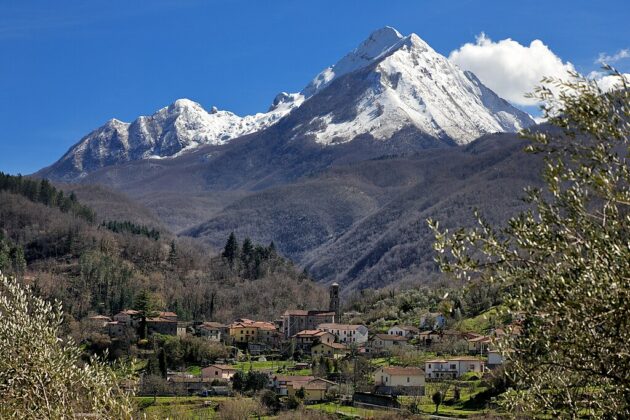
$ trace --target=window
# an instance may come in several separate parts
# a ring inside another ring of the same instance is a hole
[[[407,378],[407,383],[411,382],[410,381],[410,379],[408,376]]]
[[[432,367],[431,363],[430,365],[429,363],[428,368],[431,369]]]
[[[215,371],[215,376],[218,376],[218,371]]]
[[[456,370],[456,364],[451,364],[450,367],[451,370]]]
[[[474,364],[470,364],[469,366],[469,370],[472,371],[476,370],[475,369],[475,365]]]

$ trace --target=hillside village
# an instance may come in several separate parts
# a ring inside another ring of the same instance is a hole
[[[346,323],[360,314],[355,311],[341,312],[340,287],[335,283],[329,287],[329,305],[327,309],[286,309],[279,319],[269,320],[235,319],[230,324],[206,320],[182,322],[173,311],[153,311],[149,313],[134,309],[126,309],[112,316],[94,315],[89,317],[91,332],[108,336],[111,344],[137,342],[139,358],[148,360],[139,376],[139,395],[167,395],[228,396],[267,389],[277,397],[279,404],[320,404],[332,401],[372,409],[399,409],[408,405],[411,397],[416,405],[419,398],[429,399],[440,389],[443,397],[452,394],[451,403],[460,403],[461,387],[477,388],[482,380],[501,368],[503,357],[493,343],[496,338],[520,332],[518,316],[511,324],[491,329],[488,335],[461,331],[451,328],[452,319],[441,313],[426,313],[413,325],[396,324],[385,329],[368,325]],[[198,366],[168,366],[172,355],[166,354],[169,340],[197,340],[220,350],[204,358]]]

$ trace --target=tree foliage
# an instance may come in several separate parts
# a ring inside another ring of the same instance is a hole
[[[618,74],[620,89],[605,94],[596,84],[575,74],[570,82],[544,80],[547,85],[554,83],[558,89],[540,88],[535,94],[546,104],[543,108],[550,124],[524,133],[531,141],[528,151],[545,154],[545,165],[542,175],[545,188],[527,190],[526,198],[532,209],[515,217],[503,228],[492,227],[479,216],[479,227],[470,230],[442,231],[437,223],[429,221],[436,234],[435,248],[442,268],[466,278],[501,285],[507,308],[525,314],[521,334],[512,334],[500,343],[516,386],[505,394],[505,403],[511,410],[528,415],[542,413],[555,417],[591,416],[613,418],[630,416],[630,222],[630,169],[629,164],[630,104],[627,80]]]
[[[24,196],[31,201],[41,203],[47,206],[59,208],[62,212],[66,213],[70,212],[76,216],[92,222],[96,219],[96,215],[94,211],[88,207],[83,205],[78,202],[74,193],[66,196],[63,191],[57,189],[46,179],[41,180],[26,178],[20,175],[14,176],[0,172],[0,191],[6,191]]]
[[[101,226],[102,226],[113,232],[118,233],[127,233],[137,235],[142,235],[154,240],[158,240],[160,237],[160,232],[153,228],[143,225],[139,225],[134,223],[130,221],[114,221],[110,220],[108,221],[103,221]]]
[[[45,418],[74,418],[85,415],[106,419],[122,419],[131,418],[132,412],[131,396],[121,388],[121,378],[118,373],[99,359],[93,358],[87,364],[81,361],[82,351],[70,340],[60,340],[59,330],[62,320],[61,304],[54,305],[34,295],[29,287],[22,286],[16,280],[0,277],[0,361],[0,418],[40,419]]]
[[[33,201],[21,194],[0,190],[0,255],[0,265],[3,272],[20,277],[22,273],[34,278],[33,285],[43,297],[62,301],[66,316],[66,327],[77,331],[75,338],[78,342],[84,338],[73,323],[95,313],[111,315],[132,307],[142,290],[149,291],[161,304],[155,309],[162,310],[168,309],[176,312],[181,320],[212,320],[227,322],[239,317],[264,318],[275,318],[291,305],[298,307],[321,307],[326,300],[326,290],[301,274],[293,264],[271,250],[259,253],[255,250],[269,248],[254,244],[254,254],[270,256],[261,259],[257,267],[255,257],[248,271],[238,258],[233,269],[221,255],[212,255],[207,247],[186,238],[167,237],[163,234],[156,240],[140,235],[113,232],[68,212]]]

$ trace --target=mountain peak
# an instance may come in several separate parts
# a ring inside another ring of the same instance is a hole
[[[434,50],[415,33],[398,39],[400,34],[392,28],[385,28],[375,32],[357,48],[320,74],[307,88],[306,94],[315,94],[330,85],[334,79],[344,76],[344,82],[335,86],[335,93],[327,91],[326,97],[329,102],[332,94],[338,100],[333,108],[328,108],[320,115],[311,119],[312,127],[307,134],[315,137],[316,142],[327,145],[348,142],[363,134],[369,134],[372,138],[386,140],[405,127],[413,127],[432,138],[459,144],[465,144],[484,134],[505,131],[517,131],[533,123],[530,117],[504,101],[489,89],[463,72],[445,57]]]
[[[322,145],[332,145],[348,142],[362,135],[368,135],[375,140],[389,140],[397,133],[410,127],[435,144],[465,144],[483,134],[502,131],[516,131],[533,123],[529,116],[514,108],[481,83],[474,75],[463,72],[445,57],[435,51],[415,33],[405,36],[392,27],[386,26],[373,32],[356,47],[333,65],[320,72],[300,93],[279,93],[267,112],[241,117],[228,111],[220,111],[214,106],[209,113],[198,103],[186,98],[179,99],[149,116],[140,117],[130,124],[113,119],[83,138],[56,164],[44,173],[59,174],[63,178],[72,179],[104,166],[153,157],[175,157],[204,145],[222,146],[234,138],[260,131],[289,115],[295,116],[286,126],[295,125],[290,134],[291,138],[302,136]],[[333,81],[342,77],[344,82],[330,86]],[[304,101],[310,102],[308,107],[301,106]]]
[[[403,35],[394,28],[389,26],[386,26],[371,33],[369,37],[364,41],[350,54],[370,60],[374,59],[403,39]]]
[[[206,112],[205,111],[202,106],[198,103],[186,98],[179,98],[166,108],[171,112],[175,111],[176,112],[184,110],[193,110]]]
[[[414,32],[406,37],[405,38],[405,44],[417,49],[426,50],[434,52],[433,48],[425,41],[416,34]]]
[[[112,118],[106,122],[105,126],[108,127],[115,127],[113,128],[121,127],[125,126],[125,127],[129,125],[129,123],[124,122],[115,118]]]
[[[307,98],[310,97],[327,86],[335,79],[341,76],[355,71],[368,65],[401,41],[404,37],[394,28],[387,26],[373,32],[356,48],[345,56],[335,64],[327,68],[316,76],[306,87],[301,93]]]

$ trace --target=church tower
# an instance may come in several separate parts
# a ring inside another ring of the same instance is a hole
[[[329,311],[334,312],[335,314],[335,323],[339,323],[341,319],[340,309],[339,290],[339,284],[335,282],[330,286],[329,291],[329,295],[330,299],[329,304]]]

